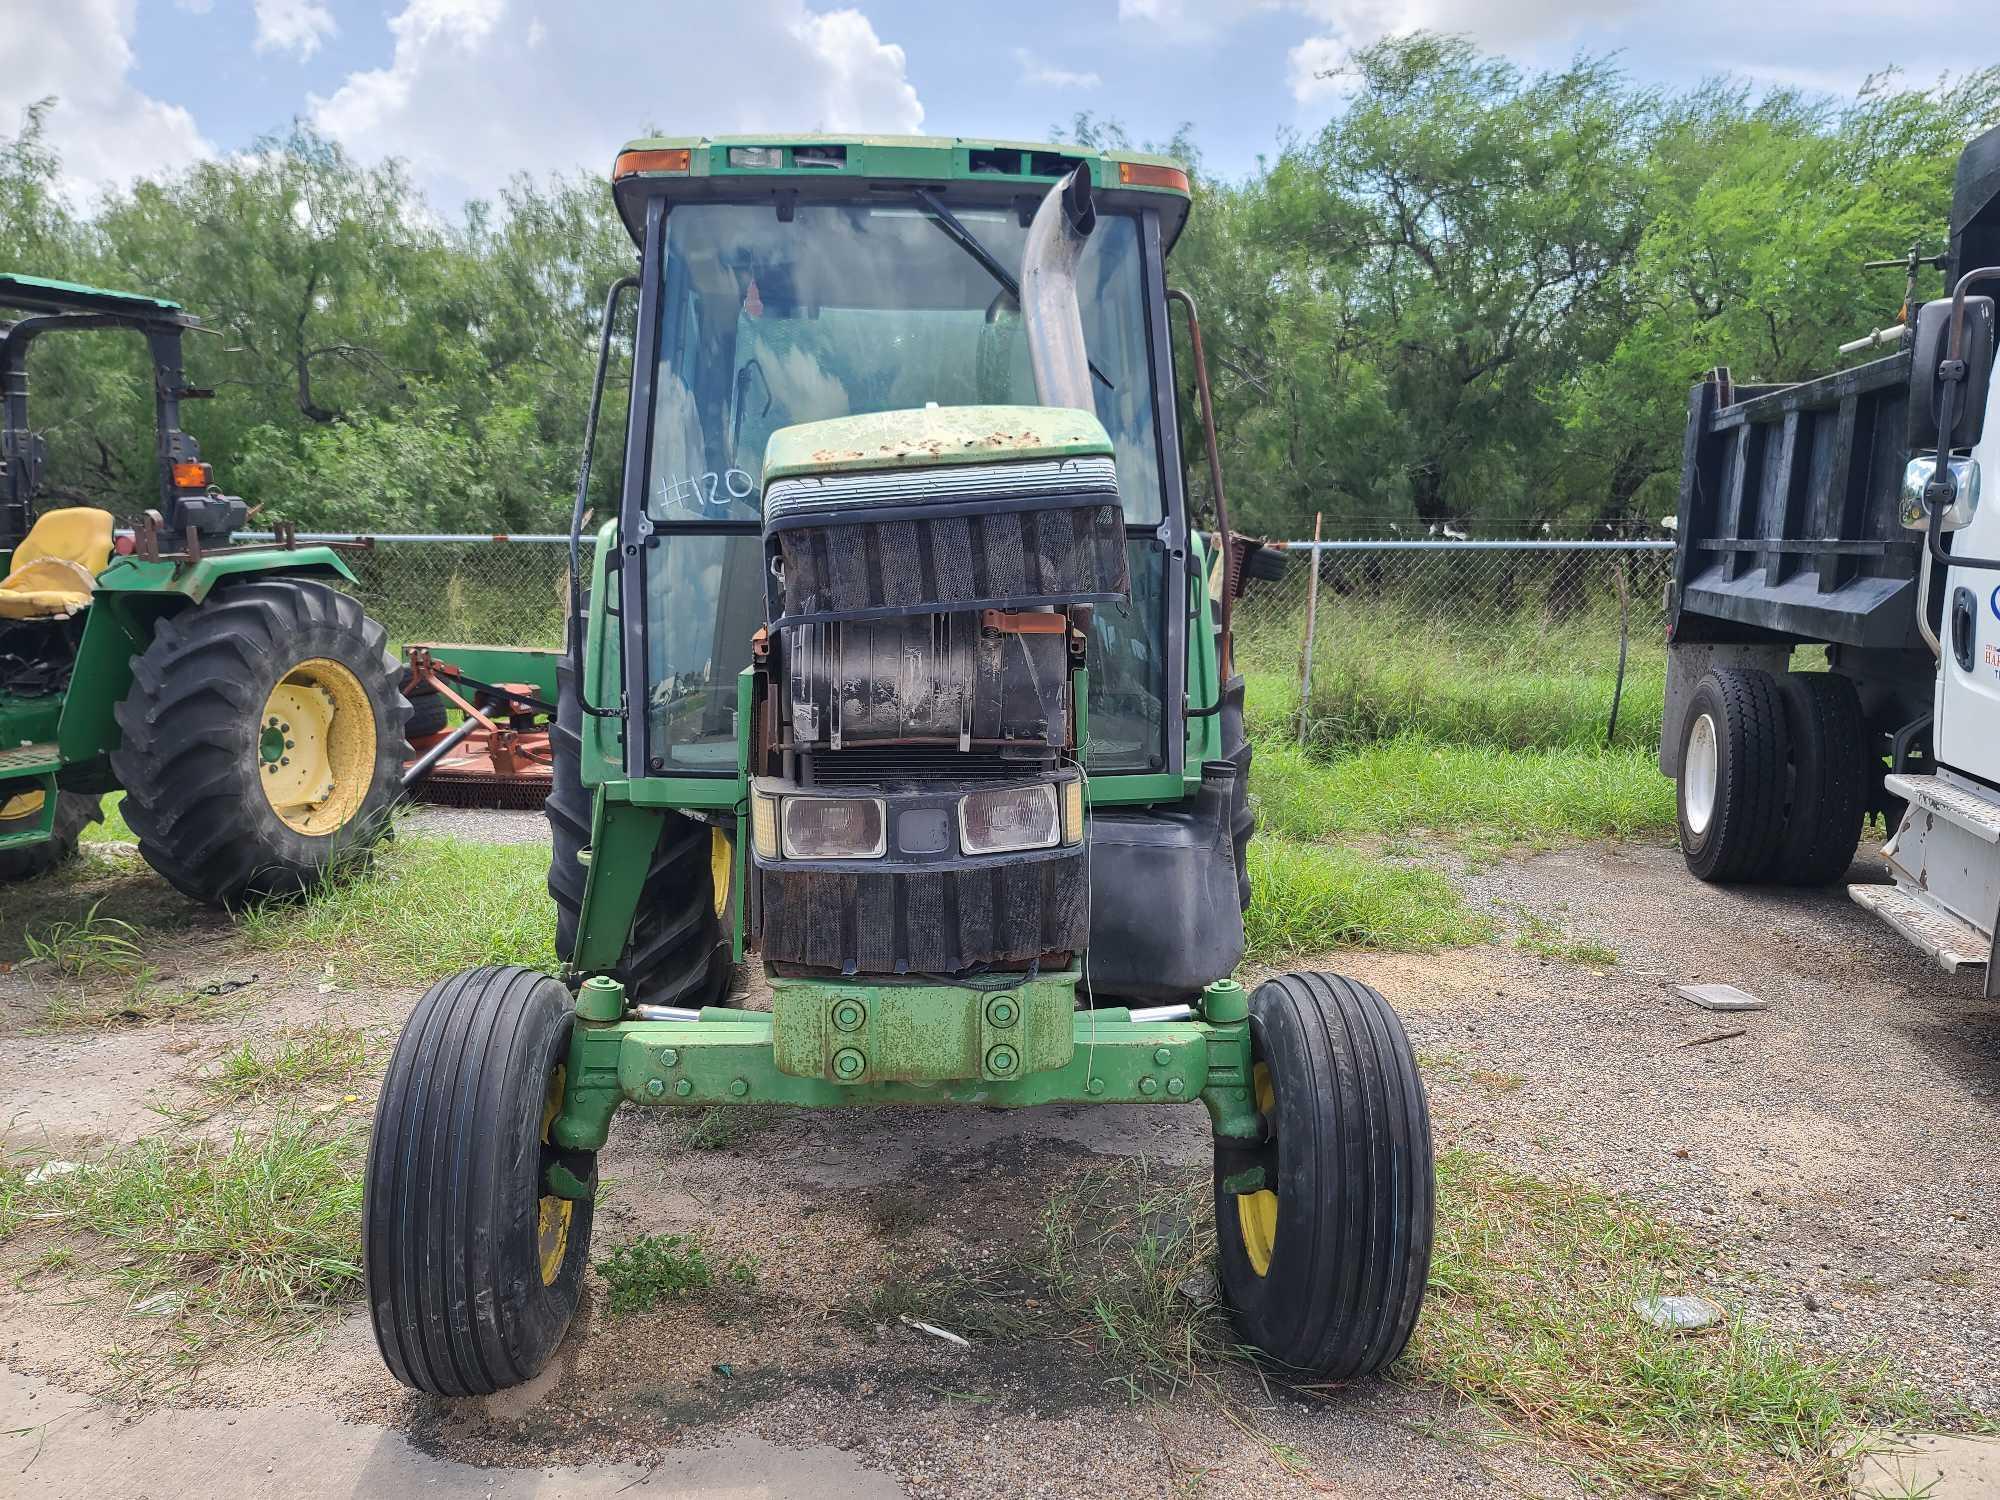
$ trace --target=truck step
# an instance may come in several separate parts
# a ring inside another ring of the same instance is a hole
[[[24,775],[43,774],[58,769],[61,763],[57,744],[51,743],[28,743],[0,750],[0,780]]]
[[[1944,817],[1985,843],[2000,845],[2000,804],[1934,776],[1893,774],[1884,779],[1889,792],[1904,799],[1914,808],[1920,808]]]
[[[1851,899],[1889,924],[1947,973],[1955,973],[1962,969],[1983,969],[1989,960],[1989,944],[1974,928],[1953,915],[1936,909],[1894,885],[1855,884],[1847,887]],[[1891,778],[1891,782],[1900,779],[1926,781],[1931,778]]]

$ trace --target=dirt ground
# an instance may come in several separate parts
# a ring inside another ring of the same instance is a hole
[[[1249,1370],[1225,1371],[1220,1394],[1131,1396],[1075,1339],[957,1349],[890,1319],[880,1293],[903,1278],[1004,1269],[1033,1235],[1050,1194],[1098,1164],[1145,1157],[1169,1177],[1205,1171],[1209,1132],[1199,1110],[1110,1108],[974,1113],[758,1114],[711,1142],[694,1141],[684,1115],[626,1110],[601,1165],[600,1248],[642,1232],[701,1231],[722,1258],[755,1257],[755,1288],[613,1320],[596,1281],[557,1365],[531,1387],[483,1401],[437,1402],[405,1392],[384,1373],[358,1307],[309,1344],[239,1352],[182,1381],[134,1372],[148,1332],[118,1303],[50,1277],[9,1274],[0,1288],[1,1495],[243,1494],[1018,1496],[1120,1495],[1555,1496],[1575,1493],[1565,1473],[1494,1437],[1494,1422],[1428,1391],[1378,1381],[1312,1396],[1265,1388]],[[1619,955],[1617,963],[1545,960],[1509,941],[1429,955],[1342,954],[1325,962],[1377,984],[1401,1008],[1426,1068],[1440,1144],[1469,1146],[1544,1177],[1576,1177],[1631,1196],[1722,1254],[1711,1297],[1831,1352],[1886,1354],[1924,1390],[2000,1417],[2000,1213],[2000,1007],[1932,969],[1835,891],[1718,890],[1689,879],[1674,849],[1629,844],[1522,857],[1465,872],[1465,890],[1511,933],[1529,911]],[[48,1032],[33,971],[0,976],[0,1122],[10,1154],[58,1159],[162,1126],[158,1110],[194,1106],[203,1059],[287,1024],[325,1020],[371,1029],[377,1067],[416,991],[331,992],[234,949],[226,925],[202,919],[172,961],[189,981],[254,979],[217,1018],[82,1032]],[[1718,1016],[1674,998],[1675,983],[1724,979],[1770,1001],[1765,1012]],[[365,1122],[373,1087],[322,1104]],[[254,1109],[193,1126],[223,1134]]]

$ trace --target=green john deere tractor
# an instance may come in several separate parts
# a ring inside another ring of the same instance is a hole
[[[80,832],[100,817],[101,795],[123,788],[123,814],[145,859],[180,891],[225,906],[310,889],[333,861],[366,850],[382,832],[400,785],[407,707],[382,627],[323,580],[353,579],[334,548],[295,545],[286,531],[275,545],[231,546],[247,515],[244,501],[221,494],[179,416],[182,401],[211,394],[185,384],[181,342],[197,321],[170,301],[0,273],[0,307],[19,315],[0,325],[0,842],[0,883],[40,875],[75,853]],[[131,330],[147,340],[154,385],[160,501],[121,537],[109,511],[82,505],[36,510],[48,453],[28,417],[28,354],[44,336],[100,329]]]
[[[569,1327],[587,1260],[597,1158],[619,1105],[1203,1105],[1213,1123],[1220,1279],[1243,1336],[1278,1361],[1335,1380],[1377,1371],[1405,1348],[1423,1299],[1432,1234],[1433,1168],[1426,1103],[1405,1033],[1381,995],[1330,974],[1288,974],[1240,987],[1250,828],[1242,681],[1229,670],[1228,588],[1211,604],[1211,560],[1233,555],[1224,513],[1214,547],[1188,524],[1168,304],[1185,302],[1213,480],[1213,438],[1192,303],[1165,287],[1166,257],[1190,209],[1186,172],[1160,158],[963,140],[819,137],[637,141],[617,158],[612,189],[640,256],[605,306],[599,397],[620,295],[637,290],[629,431],[618,514],[598,531],[584,589],[580,545],[590,438],[573,526],[571,641],[559,688],[551,875],[562,976],[486,966],[438,983],[412,1011],[383,1082],[366,1175],[366,1272],[377,1342],[397,1379],[442,1396],[489,1392],[532,1377]]]

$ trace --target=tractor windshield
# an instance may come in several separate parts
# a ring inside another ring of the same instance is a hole
[[[763,614],[758,528],[764,451],[773,431],[802,422],[927,405],[1037,405],[1025,330],[1014,297],[912,197],[886,196],[881,202],[799,204],[783,219],[771,204],[681,203],[667,215],[646,512],[659,531],[648,592],[652,753],[671,771],[734,770],[735,680]],[[1098,611],[1092,662],[1091,765],[1102,770],[1151,770],[1163,764],[1164,636],[1161,553],[1155,534],[1165,508],[1144,260],[1136,218],[1106,213],[1086,246],[1077,274],[1086,344],[1095,369],[1096,412],[1114,441],[1121,497],[1132,536],[1132,606]],[[1017,208],[951,204],[951,212],[1002,266],[1018,267],[1027,233]]]

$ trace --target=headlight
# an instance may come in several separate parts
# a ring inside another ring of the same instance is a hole
[[[785,856],[796,859],[855,859],[880,857],[885,851],[883,802],[862,798],[786,797],[783,801],[782,831]]]
[[[1058,802],[1055,787],[1045,784],[967,794],[959,804],[961,847],[964,854],[987,854],[1053,847],[1059,842]]]
[[[1063,843],[1070,844],[1080,842],[1083,836],[1084,810],[1084,793],[1083,784],[1080,777],[1065,784],[1063,790]]]
[[[769,860],[777,859],[779,851],[778,828],[778,811],[776,799],[754,792],[751,801],[751,817],[754,848],[759,857]]]

